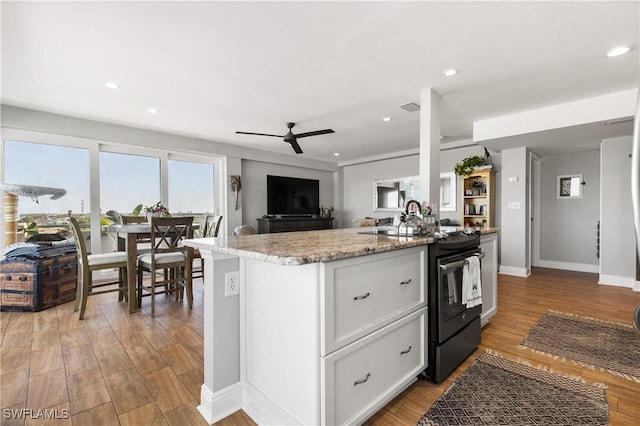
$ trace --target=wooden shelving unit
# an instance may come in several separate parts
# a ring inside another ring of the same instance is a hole
[[[482,170],[477,170],[462,179],[463,183],[462,187],[463,189],[462,224],[466,227],[478,228],[493,227],[494,224],[495,184],[494,174],[492,169],[486,169]]]

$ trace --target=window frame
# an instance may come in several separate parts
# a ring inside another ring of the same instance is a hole
[[[99,156],[100,152],[106,152],[160,158],[160,182],[161,200],[166,206],[168,201],[168,159],[184,161],[212,164],[214,168],[214,208],[221,211],[225,205],[223,197],[224,174],[226,157],[210,153],[161,148],[148,145],[134,145],[118,142],[97,140],[92,138],[72,136],[26,130],[0,127],[0,181],[5,182],[5,140],[29,143],[43,144],[67,147],[89,149],[89,202],[87,208],[90,213],[91,233],[91,252],[96,253],[102,253],[101,241],[100,204],[100,189]],[[4,229],[4,205],[0,202],[0,222]],[[4,248],[4,238],[0,243],[0,248]]]

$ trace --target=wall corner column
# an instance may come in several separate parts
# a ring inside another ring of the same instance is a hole
[[[439,212],[440,196],[440,136],[441,132],[440,127],[440,107],[441,95],[431,88],[428,88],[421,91],[420,98],[420,133],[419,156],[419,169],[420,177],[419,184],[421,201],[426,201],[430,203],[434,209],[434,213]]]

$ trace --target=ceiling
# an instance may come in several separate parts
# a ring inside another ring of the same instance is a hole
[[[408,102],[420,102],[420,91],[429,87],[441,94],[441,131],[444,143],[471,138],[474,121],[638,87],[640,2],[381,2],[38,2],[2,2],[2,103],[27,108],[184,135],[295,156],[289,145],[274,137],[236,135],[235,131],[286,134],[286,121],[296,122],[295,133],[331,128],[337,133],[300,139],[304,157],[337,163],[419,148],[419,112],[406,112],[398,106]],[[620,44],[633,47],[628,54],[615,58],[604,57],[608,50]],[[459,70],[457,76],[446,78],[441,73],[450,67]],[[106,88],[106,82],[117,82],[121,88],[114,90]],[[158,114],[147,113],[150,106],[159,110]]]

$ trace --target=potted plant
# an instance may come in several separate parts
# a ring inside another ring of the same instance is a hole
[[[459,176],[466,176],[470,174],[475,170],[480,167],[486,165],[485,158],[476,155],[475,156],[468,157],[459,162],[455,165],[454,170],[455,174]]]
[[[165,217],[171,216],[167,208],[159,201],[151,206],[146,206],[143,208],[143,212],[147,217],[150,223],[151,217],[156,216],[167,216]]]

